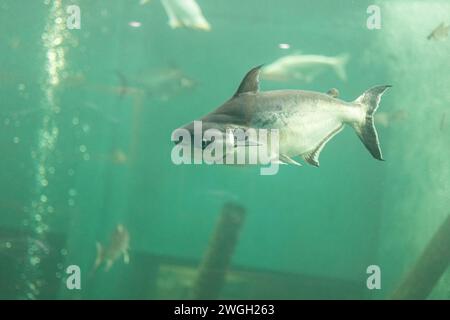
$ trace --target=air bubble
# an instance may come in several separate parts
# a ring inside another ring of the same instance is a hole
[[[90,130],[90,126],[86,124],[84,126],[83,124],[82,130],[86,133],[88,133]]]

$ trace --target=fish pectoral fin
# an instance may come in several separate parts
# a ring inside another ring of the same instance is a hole
[[[279,160],[283,163],[287,164],[291,164],[299,166],[303,166],[302,165],[288,156],[284,154],[280,154],[279,156]]]
[[[104,254],[103,253],[103,249],[102,245],[98,242],[96,242],[96,246],[97,252],[96,259],[94,265],[94,270],[96,270],[100,265],[102,263]]]
[[[339,96],[339,92],[338,89],[334,88],[332,88],[326,92],[326,94],[334,98],[337,98]]]
[[[247,93],[250,92],[255,93],[259,91],[259,77],[260,71],[263,66],[264,65],[260,65],[260,66],[255,67],[248,72],[242,81],[238,89],[234,95],[234,97],[235,97],[243,93]]]
[[[319,167],[319,159],[320,153],[323,149],[327,142],[329,141],[344,128],[343,127],[342,123],[340,126],[335,129],[322,140],[315,148],[310,151],[306,153],[302,154],[303,159],[310,164],[314,166]]]

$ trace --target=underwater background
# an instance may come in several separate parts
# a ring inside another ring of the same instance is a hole
[[[450,3],[445,0],[342,1],[270,0],[196,0],[211,29],[171,28],[162,1],[117,0],[0,0],[0,299],[188,299],[203,284],[204,298],[249,299],[389,299],[412,269],[440,227],[448,221],[450,197],[450,41],[447,35],[426,39],[440,23],[450,24]],[[173,130],[215,109],[232,96],[246,72],[256,65],[269,64],[282,56],[296,53],[332,56],[348,55],[345,80],[331,70],[320,71],[312,81],[261,81],[262,90],[286,88],[325,92],[338,87],[341,99],[351,101],[373,85],[389,84],[393,86],[382,98],[378,113],[385,121],[376,122],[385,161],[374,161],[349,126],[326,146],[321,155],[321,166],[281,166],[276,176],[259,175],[259,168],[212,165],[174,165],[171,159]],[[433,282],[429,293],[421,298],[450,299],[450,275],[447,258],[437,272],[424,273],[414,284]],[[110,268],[94,267],[98,251],[128,246],[129,264],[119,255]],[[67,288],[67,266],[76,265],[81,271],[81,290]],[[382,288],[369,290],[367,267],[380,266]],[[380,7],[381,29],[367,27],[369,5]],[[80,28],[68,28],[68,5],[80,8]],[[433,242],[445,250],[450,251],[450,238],[444,236]],[[208,271],[208,258],[227,254],[212,269]],[[220,229],[221,217],[231,212],[231,224]],[[117,240],[117,225],[127,235]],[[198,274],[208,274],[210,280],[201,282]]]

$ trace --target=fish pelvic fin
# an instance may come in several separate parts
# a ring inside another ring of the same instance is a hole
[[[347,54],[343,54],[336,57],[336,62],[333,66],[334,69],[336,73],[341,80],[345,81],[347,80],[347,76],[345,68],[347,63],[349,59],[349,55]]]
[[[365,110],[365,116],[361,122],[352,124],[358,136],[367,149],[375,159],[383,161],[384,160],[382,154],[377,131],[374,124],[374,115],[380,103],[381,97],[386,90],[392,86],[390,85],[374,86],[366,91],[353,102]]]

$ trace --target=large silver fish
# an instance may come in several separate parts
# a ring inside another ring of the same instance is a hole
[[[261,65],[249,71],[243,80],[235,94],[220,107],[200,119],[203,132],[212,128],[217,129],[223,132],[230,129],[240,128],[244,130],[251,128],[279,129],[279,151],[278,158],[281,163],[300,164],[292,158],[299,156],[311,165],[318,166],[320,153],[328,142],[347,125],[353,128],[367,149],[375,159],[383,160],[377,132],[374,125],[374,114],[378,107],[382,95],[390,85],[376,86],[366,91],[354,101],[348,102],[338,99],[338,92],[334,89],[326,93],[298,90],[291,90],[259,91],[259,76]],[[181,128],[188,131],[190,135],[194,135],[194,121]]]

